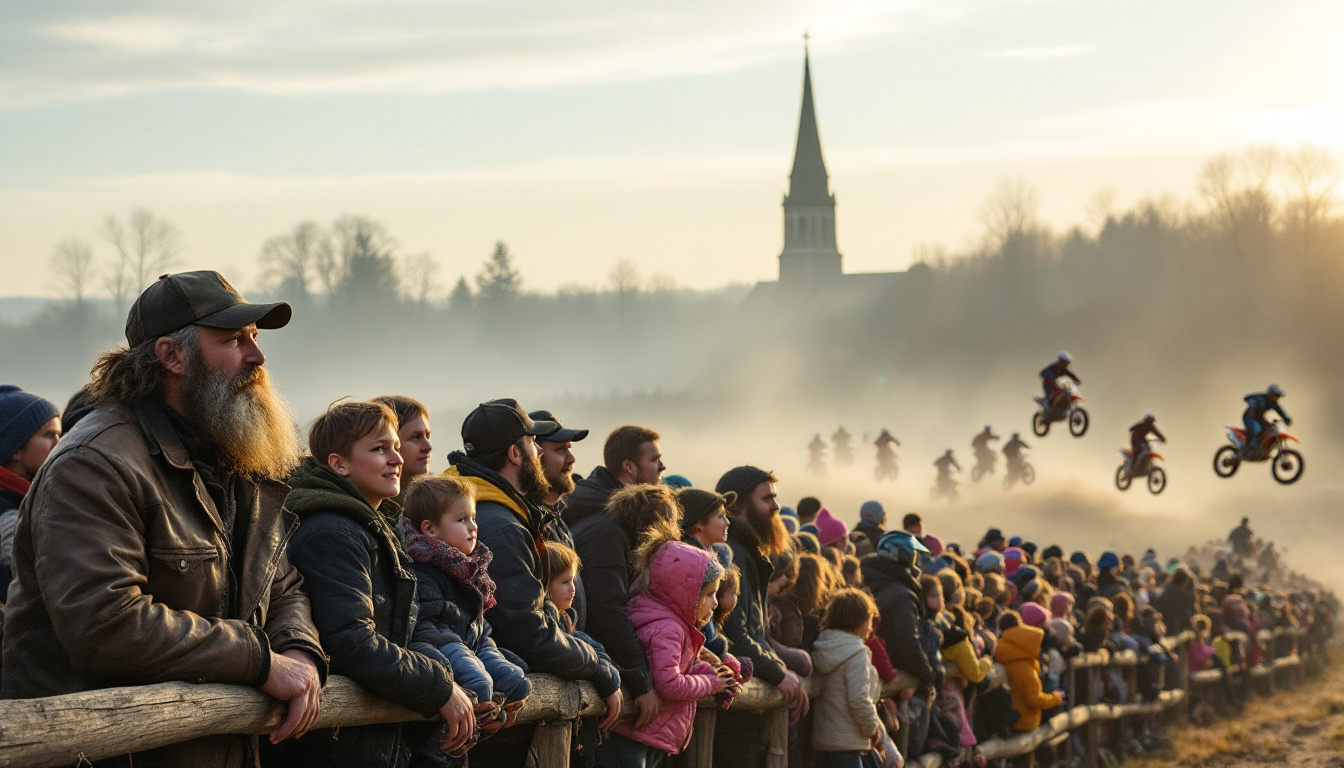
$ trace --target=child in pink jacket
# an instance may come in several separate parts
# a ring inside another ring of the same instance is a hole
[[[610,738],[595,754],[596,768],[653,768],[663,763],[668,755],[679,753],[689,745],[698,699],[734,690],[738,684],[732,671],[724,665],[717,668],[698,658],[705,639],[700,629],[710,618],[717,603],[716,592],[724,570],[712,553],[674,540],[654,541],[644,544],[635,557],[643,561],[652,547],[642,589],[627,603],[627,613],[648,657],[654,689],[663,703],[659,713],[645,729],[636,731],[628,721],[619,722]]]

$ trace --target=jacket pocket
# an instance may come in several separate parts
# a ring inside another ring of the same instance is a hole
[[[219,554],[217,547],[150,547],[149,552],[150,556],[171,570],[184,575],[189,574],[198,569],[202,564],[218,560]]]

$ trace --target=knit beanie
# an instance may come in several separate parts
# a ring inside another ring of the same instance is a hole
[[[662,483],[667,486],[675,490],[678,490],[692,487],[693,483],[689,479],[682,475],[678,474],[671,474],[662,476]]]
[[[923,537],[922,541],[929,551],[931,557],[936,558],[942,555],[944,548],[943,544],[939,538],[931,534],[928,534]]]
[[[1103,571],[1110,569],[1116,568],[1120,566],[1120,560],[1118,555],[1113,551],[1107,550],[1101,555],[1097,563],[1098,570]]]
[[[738,498],[744,498],[750,495],[760,484],[771,481],[771,473],[754,466],[745,465],[731,469],[720,478],[715,488],[718,493],[725,494],[729,491],[734,492]]]
[[[709,550],[714,554],[718,561],[725,571],[734,566],[731,549],[726,543],[715,543],[710,545]]]
[[[1035,542],[1029,541],[1025,541],[1020,545],[1022,549],[1029,557],[1034,562],[1036,554],[1038,550],[1038,546]]]
[[[1071,642],[1073,638],[1073,627],[1067,620],[1060,618],[1052,618],[1047,623],[1048,631],[1052,633],[1060,646],[1068,646]]]
[[[1072,595],[1066,592],[1057,592],[1051,595],[1050,602],[1050,608],[1052,616],[1056,618],[1066,618],[1071,610],[1074,603],[1074,599]]]
[[[976,561],[976,570],[983,572],[988,572],[1002,569],[1004,566],[1004,556],[994,551],[990,551],[981,555]]]
[[[780,520],[790,535],[797,533],[799,530],[799,524],[796,516],[781,515]]]
[[[1007,547],[1003,553],[1004,567],[1005,574],[1011,576],[1022,564],[1024,560],[1024,553],[1019,547]]]
[[[1023,540],[1021,536],[1016,536],[1016,535],[1009,538],[1008,543],[1008,547],[1021,547]]]
[[[721,507],[726,508],[732,505],[736,499],[736,493],[721,494],[692,487],[686,487],[676,492],[677,499],[683,510],[681,528],[683,535],[688,535],[692,528],[697,524],[705,521]]]
[[[1022,604],[1020,612],[1024,623],[1033,627],[1044,629],[1049,618],[1050,618],[1044,608],[1035,603],[1028,602]]]
[[[15,385],[0,385],[0,464],[6,463],[16,453],[49,421],[61,413],[53,403],[39,396],[25,392]]]
[[[829,546],[844,540],[848,532],[848,528],[844,523],[833,516],[828,509],[822,508],[813,522],[818,530],[817,538],[822,547]]]
[[[885,517],[885,511],[882,504],[878,501],[874,500],[870,500],[863,503],[860,509],[859,514],[861,521],[876,523],[881,524]]]

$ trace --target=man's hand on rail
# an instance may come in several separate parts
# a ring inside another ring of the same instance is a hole
[[[795,720],[801,720],[808,712],[810,704],[808,697],[797,674],[792,671],[787,671],[784,680],[777,686],[789,703]]]
[[[623,703],[623,694],[619,687],[616,691],[604,699],[607,710],[605,717],[599,722],[599,730],[605,734],[609,732],[619,720]]]
[[[281,724],[269,734],[271,744],[276,744],[291,736],[298,738],[306,734],[316,720],[320,711],[321,686],[318,671],[314,662],[307,652],[299,650],[289,650],[279,654],[271,652],[269,675],[261,690],[271,697],[288,704],[287,716]]]
[[[644,730],[657,716],[661,708],[661,701],[655,691],[651,689],[644,694],[635,697],[633,701],[638,711],[636,719],[633,726],[635,730]]]
[[[470,739],[475,729],[475,715],[471,700],[462,687],[454,684],[450,698],[439,710],[439,714],[448,727],[447,737],[441,748],[446,753],[460,750]]]

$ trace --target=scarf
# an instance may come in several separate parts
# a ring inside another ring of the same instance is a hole
[[[0,467],[0,490],[10,491],[16,494],[20,497],[25,497],[30,487],[30,481],[26,480],[10,470]]]
[[[408,520],[402,519],[400,531],[405,551],[413,562],[430,564],[456,579],[472,587],[481,596],[482,612],[490,610],[496,603],[494,595],[496,586],[488,574],[488,567],[492,559],[492,552],[479,539],[472,555],[466,555],[459,550],[439,540],[416,531]]]

